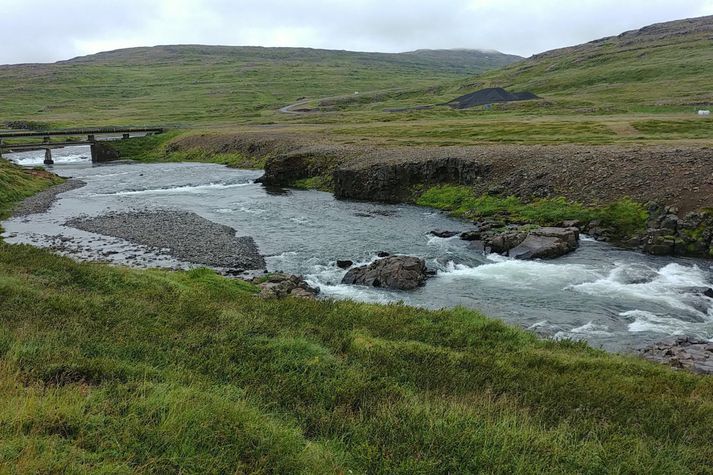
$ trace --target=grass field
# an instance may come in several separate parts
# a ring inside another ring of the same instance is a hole
[[[36,248],[0,245],[0,471],[22,473],[126,473],[130,472],[233,473],[458,473],[480,471],[495,473],[710,473],[713,456],[713,378],[680,373],[635,358],[608,354],[576,343],[548,341],[466,310],[428,311],[397,305],[382,306],[344,302],[259,299],[252,286],[201,269],[188,272],[138,271],[97,264],[79,264]]]
[[[392,88],[425,86],[508,64],[519,58],[500,54],[460,51],[422,52],[398,54],[366,53],[288,48],[262,48],[187,46],[165,46],[153,48],[138,48],[101,54],[53,64],[0,66],[0,121],[30,120],[56,127],[110,125],[148,125],[183,126],[270,122],[278,115],[277,108],[293,103],[304,96],[313,98]]]

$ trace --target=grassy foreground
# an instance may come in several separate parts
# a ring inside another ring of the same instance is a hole
[[[332,301],[261,300],[251,285],[221,277],[206,269],[187,272],[143,271],[73,261],[37,248],[0,244],[0,472],[33,473],[167,473],[465,473],[713,473],[713,378],[681,373],[631,357],[610,355],[578,343],[543,341],[526,332],[463,309],[430,311],[398,305],[384,306]]]

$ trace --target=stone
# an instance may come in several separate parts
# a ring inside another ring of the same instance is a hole
[[[529,235],[522,243],[509,252],[509,256],[518,259],[554,258],[562,256],[570,251],[566,243],[555,237]]]
[[[561,222],[561,227],[568,228],[578,228],[578,229],[582,227],[582,222],[578,220],[566,220]]]
[[[677,215],[670,214],[663,217],[661,221],[660,228],[666,230],[672,231],[674,232],[678,229],[679,225],[679,220]]]
[[[314,299],[319,293],[319,288],[315,288],[308,285],[303,277],[299,276],[282,273],[273,273],[266,276],[253,278],[251,282],[257,285],[260,289],[259,297],[267,299],[293,297],[309,299]]]
[[[527,236],[525,232],[511,231],[497,234],[486,240],[486,245],[491,248],[492,252],[500,254],[507,254],[509,251],[523,242]]]
[[[477,241],[481,239],[482,237],[483,232],[480,230],[474,230],[470,231],[462,232],[459,236],[461,240],[468,241]]]
[[[390,253],[383,251],[381,251],[377,253],[377,257],[382,258],[389,257],[390,255]]]
[[[707,341],[685,336],[654,344],[645,348],[640,351],[641,356],[648,360],[659,363],[668,365],[677,369],[681,369],[703,374],[713,374],[713,344]]]
[[[703,292],[703,295],[709,298],[713,299],[713,288],[710,288]]]
[[[341,268],[342,269],[347,269],[353,266],[353,261],[349,260],[337,260],[336,263],[337,267]]]
[[[573,250],[577,247],[579,239],[579,230],[575,227],[568,227],[564,228],[560,227],[541,227],[531,231],[531,235],[546,237],[555,237],[565,242]]]
[[[431,235],[441,238],[450,238],[455,236],[459,234],[457,231],[452,231],[439,229],[435,229],[430,232]]]
[[[427,277],[427,271],[425,261],[419,258],[410,256],[391,256],[376,261],[368,265],[350,269],[342,280],[343,284],[363,285],[401,290],[412,290],[424,284]]]

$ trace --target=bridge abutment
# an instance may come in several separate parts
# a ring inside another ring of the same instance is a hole
[[[48,148],[46,150],[45,148],[45,153],[44,164],[47,165],[52,165],[55,163],[54,162],[52,158],[51,150],[52,149]]]

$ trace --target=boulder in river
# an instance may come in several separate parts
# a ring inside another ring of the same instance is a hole
[[[554,258],[559,257],[575,250],[578,245],[579,234],[577,228],[565,228],[543,227],[534,230],[517,246],[509,251],[509,256],[519,259]]]
[[[450,238],[455,236],[459,234],[459,232],[455,231],[446,230],[440,229],[435,229],[430,232],[430,234],[436,237],[443,238]]]
[[[337,260],[336,263],[337,267],[341,268],[342,269],[347,269],[353,266],[353,261],[349,260]]]
[[[350,269],[342,280],[343,284],[363,285],[401,290],[412,290],[424,284],[427,277],[427,271],[425,261],[419,258],[410,256],[391,256],[376,261],[368,265]]]

